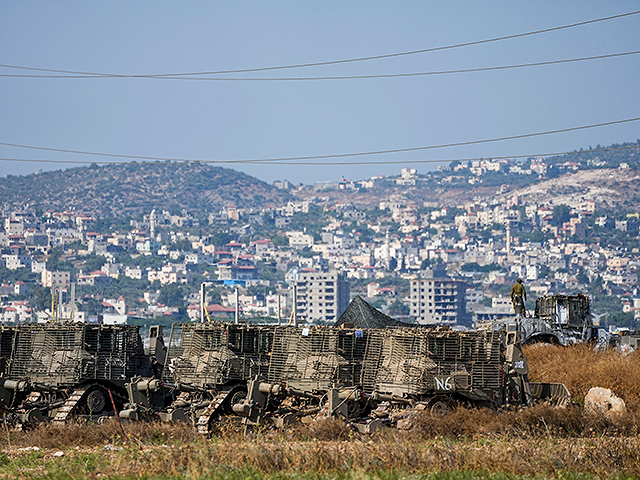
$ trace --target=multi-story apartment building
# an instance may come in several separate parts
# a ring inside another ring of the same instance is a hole
[[[350,286],[343,274],[334,271],[332,272],[300,272],[296,281],[296,315],[298,322],[311,322],[315,320],[332,321],[337,320],[347,307],[350,299]]]
[[[70,285],[71,281],[71,276],[70,272],[52,271],[44,270],[41,274],[41,282],[44,287],[61,286],[66,286]]]
[[[454,324],[463,322],[466,318],[466,281],[445,277],[439,278],[417,279],[411,280],[411,315],[421,324]]]

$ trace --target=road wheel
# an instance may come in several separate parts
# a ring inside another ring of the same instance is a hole
[[[99,388],[91,391],[87,394],[86,403],[87,407],[90,412],[97,413],[101,412],[105,409],[106,403],[106,399],[103,392]]]
[[[449,414],[453,411],[453,407],[451,403],[444,399],[437,399],[430,404],[430,410],[431,414],[438,416],[445,416]]]
[[[235,404],[243,402],[247,396],[246,388],[241,387],[232,393],[225,401],[223,407],[225,413],[229,414],[233,414],[233,407]]]

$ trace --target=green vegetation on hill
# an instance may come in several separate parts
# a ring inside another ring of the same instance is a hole
[[[216,211],[230,203],[240,208],[262,208],[268,205],[280,205],[289,199],[289,194],[251,176],[230,169],[199,164],[156,162],[83,167],[46,172],[24,176],[8,176],[0,179],[0,207],[15,208],[28,204],[41,211],[51,210],[84,212],[106,218],[133,216],[149,212],[153,209],[165,210],[178,214],[184,209],[195,212]]]

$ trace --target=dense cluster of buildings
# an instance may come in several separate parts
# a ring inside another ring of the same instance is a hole
[[[79,290],[75,302],[84,302],[83,287],[92,288],[92,296],[125,278],[147,285],[135,307],[120,299],[100,298],[101,318],[176,316],[181,309],[160,304],[158,290],[174,284],[189,287],[184,299],[187,317],[196,321],[202,317],[195,279],[218,286],[223,293],[207,301],[206,315],[229,318],[237,314],[311,322],[334,322],[356,293],[391,315],[418,323],[459,324],[503,315],[512,310],[506,291],[516,277],[522,277],[533,297],[559,292],[586,291],[591,283],[601,282],[609,295],[619,296],[621,308],[640,319],[640,295],[638,291],[639,249],[589,243],[593,229],[603,232],[627,232],[635,239],[638,235],[638,212],[626,212],[615,217],[599,214],[595,200],[567,207],[566,216],[560,222],[552,204],[527,204],[515,196],[499,203],[484,199],[452,207],[434,202],[412,203],[401,194],[389,196],[370,209],[321,197],[323,189],[353,187],[344,178],[336,185],[315,185],[316,194],[270,209],[241,209],[231,205],[209,215],[204,224],[186,211],[179,215],[155,210],[132,222],[128,231],[94,232],[94,217],[72,212],[46,212],[37,216],[32,210],[2,212],[0,267],[13,271],[31,271],[31,280],[8,283],[0,279],[2,321],[25,321],[50,316],[55,306],[38,313],[30,302],[30,292],[37,286],[65,292],[63,298],[54,293],[59,305],[69,301],[71,284]],[[56,248],[61,261],[82,267],[84,259],[97,256],[104,260],[97,271],[68,271],[51,268],[51,254]],[[467,167],[476,176],[505,166],[498,161],[479,161],[469,165],[452,167],[451,173]],[[395,180],[399,186],[416,184],[416,170],[407,168]],[[543,174],[547,165],[533,161],[523,174]],[[307,228],[291,228],[293,219],[298,226],[315,213]],[[161,259],[152,267],[142,267],[147,257]],[[222,232],[232,240],[216,243],[216,232]],[[370,179],[365,188],[375,188],[377,178]],[[278,188],[292,188],[288,181],[280,181]],[[532,231],[539,234],[540,241],[530,241]],[[129,262],[119,261],[126,252]]]

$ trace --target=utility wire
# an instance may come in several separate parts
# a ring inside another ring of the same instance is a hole
[[[269,165],[317,166],[335,165],[340,166],[377,165],[412,164],[447,163],[456,161],[463,162],[486,159],[506,158],[510,159],[538,157],[547,157],[563,155],[575,155],[587,153],[614,151],[636,149],[640,150],[640,145],[632,145],[630,146],[594,149],[579,151],[567,151],[547,153],[537,153],[518,155],[510,155],[490,156],[463,158],[419,160],[376,161],[354,162],[274,162]],[[127,165],[151,163],[155,162],[80,160],[19,159],[17,158],[6,158],[0,157],[0,161],[32,163],[75,164]],[[228,164],[230,161],[220,160],[185,160],[177,159],[169,162],[171,163],[188,164]],[[261,164],[259,161],[247,160],[241,164]]]
[[[5,146],[36,150],[116,158],[122,158],[148,160],[205,163],[243,164],[247,163],[258,164],[264,163],[269,164],[277,164],[277,162],[287,162],[307,160],[317,160],[335,158],[356,157],[427,150],[487,143],[540,136],[594,128],[638,121],[640,117],[602,123],[533,133],[479,140],[436,145],[363,152],[337,154],[259,159],[225,160],[208,160],[145,156],[105,153],[53,148],[3,142],[0,142],[0,146]],[[80,163],[96,163],[91,161],[81,161]],[[69,161],[61,161],[61,163],[74,163]]]
[[[243,69],[197,72],[173,73],[149,75],[125,75],[117,74],[49,69],[0,64],[0,67],[56,73],[61,73],[74,75],[108,77],[151,77],[192,76],[257,72],[332,65],[359,62],[420,54],[483,44],[541,34],[625,17],[639,14],[640,10],[611,16],[555,27],[522,33],[481,40],[403,52],[322,62],[306,63],[277,66]]]
[[[21,78],[93,79],[108,78],[142,78],[164,80],[218,81],[240,81],[249,82],[280,81],[303,81],[336,80],[370,79],[427,76],[501,70],[559,64],[626,56],[639,54],[640,50],[628,52],[550,61],[511,65],[440,71],[388,74],[337,76],[299,77],[244,78],[216,77],[193,77],[159,76],[119,75],[90,76],[84,75],[42,75],[20,74],[0,74],[0,77]]]

